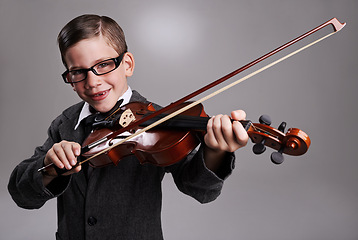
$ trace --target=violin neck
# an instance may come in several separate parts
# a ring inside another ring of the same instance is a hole
[[[192,116],[182,115],[178,115],[164,122],[157,126],[158,128],[171,129],[192,130],[202,131],[206,131],[208,121],[209,121],[210,117],[202,117]],[[142,124],[140,124],[140,126],[145,127],[150,125],[160,119],[166,116],[164,115],[166,114],[161,114],[147,121]],[[250,120],[241,120],[240,123],[241,123],[247,132],[252,123]],[[234,121],[233,119],[232,122]]]
[[[164,122],[157,126],[157,128],[172,129],[174,128],[184,130],[206,130],[207,123],[210,118],[208,117],[199,117],[183,115],[178,115]],[[166,114],[161,114],[147,121],[142,124],[140,124],[141,127],[145,127],[150,125],[157,121],[166,116]]]

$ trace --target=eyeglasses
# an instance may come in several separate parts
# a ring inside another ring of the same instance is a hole
[[[86,79],[89,71],[91,71],[96,75],[98,76],[106,74],[113,71],[118,68],[122,61],[123,57],[126,52],[125,52],[116,58],[113,58],[102,61],[87,69],[82,69],[70,70],[72,71],[66,70],[62,75],[62,77],[65,82],[66,83],[71,83],[69,84],[81,82]]]

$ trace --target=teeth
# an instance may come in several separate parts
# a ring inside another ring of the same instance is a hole
[[[105,94],[105,92],[101,92],[103,93],[96,94],[95,96],[100,96]]]

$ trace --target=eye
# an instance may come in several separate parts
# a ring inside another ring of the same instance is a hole
[[[98,68],[105,68],[109,66],[109,62],[104,62],[100,64],[99,63]]]
[[[84,73],[84,70],[80,69],[78,70],[74,70],[70,71],[70,74],[74,76],[76,76],[80,75]]]
[[[114,65],[114,64],[113,60],[107,60],[109,61],[105,61],[100,63],[96,66],[96,69],[100,70],[98,71],[112,69]]]

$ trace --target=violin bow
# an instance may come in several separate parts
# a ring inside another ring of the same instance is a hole
[[[107,141],[124,132],[128,131],[134,127],[138,126],[151,119],[169,110],[218,85],[249,68],[266,59],[288,47],[296,43],[329,25],[333,25],[334,31],[304,46],[257,70],[239,79],[232,83],[227,85],[212,93],[172,113],[137,131],[124,139],[93,155],[78,164],[81,164],[107,152],[113,148],[158,125],[180,114],[193,107],[242,82],[271,67],[304,50],[331,36],[341,30],[346,24],[339,22],[337,18],[332,18],[332,19],[313,29],[277,48],[236,70],[188,95],[149,115],[137,121],[132,123],[127,126],[108,135],[82,148],[82,152],[86,152],[95,147]]]

